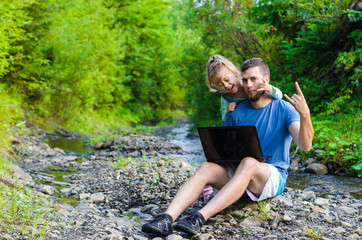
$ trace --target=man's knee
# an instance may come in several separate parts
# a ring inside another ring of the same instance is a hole
[[[240,166],[241,168],[250,169],[257,168],[259,166],[260,162],[255,159],[251,157],[247,157],[245,158],[241,161]]]
[[[221,167],[217,164],[209,162],[203,162],[197,172],[198,172],[202,174],[207,174],[213,172],[216,168],[220,168]]]

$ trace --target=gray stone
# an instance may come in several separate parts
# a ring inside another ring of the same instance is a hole
[[[77,160],[79,158],[76,156],[63,156],[62,159],[64,161],[69,162]]]
[[[67,194],[72,190],[69,188],[63,188],[59,190],[61,191],[59,192],[66,194]]]
[[[288,215],[284,215],[283,217],[283,221],[285,222],[289,222],[293,219]]]
[[[306,168],[305,171],[309,173],[320,175],[324,175],[328,173],[328,171],[327,166],[326,166],[322,164],[316,163],[311,163],[313,164],[309,164]]]
[[[53,195],[56,191],[57,193],[57,191],[54,187],[46,185],[42,187],[41,190],[43,192],[49,195]]]
[[[65,153],[62,149],[55,147],[53,150],[62,154],[66,154]]]
[[[251,216],[252,217],[248,217],[241,222],[240,225],[242,227],[259,226],[262,224],[263,220],[261,220],[261,219],[257,217]]]
[[[357,233],[358,235],[362,235],[362,228],[359,227],[353,231],[353,233]]]
[[[101,202],[103,201],[105,197],[103,193],[94,193],[96,194],[91,194],[90,199],[91,202]]]
[[[356,239],[360,239],[360,236],[358,234],[354,233],[355,234],[351,234],[349,237],[349,238]]]
[[[147,237],[140,235],[133,235],[133,238],[136,240],[148,240],[148,237]]]
[[[90,195],[91,197],[90,193],[81,193],[79,194],[79,198],[82,202],[82,200],[86,200],[90,199]]]
[[[30,183],[30,182],[32,179],[32,177],[18,166],[16,165],[10,165],[11,169],[12,167],[14,177],[19,179],[25,182],[26,183]]]
[[[310,158],[306,160],[306,164],[308,165],[316,162],[317,160],[313,158]]]
[[[316,199],[314,198],[316,198],[315,193],[312,191],[304,191],[298,195],[304,200]]]
[[[329,200],[324,198],[316,198],[315,200],[315,204],[321,206],[325,206],[329,205]]]
[[[339,215],[343,216],[345,215],[349,215],[356,214],[357,212],[357,210],[353,208],[344,206],[339,206],[335,208],[335,210],[338,214]]]
[[[341,227],[335,227],[337,228],[333,228],[332,230],[337,233],[344,233],[345,232],[345,228]]]
[[[169,240],[179,240],[183,239],[183,237],[179,235],[173,234],[169,235],[164,239]]]
[[[39,148],[43,150],[47,150],[50,149],[49,145],[46,143],[41,143],[39,146]]]
[[[291,199],[281,195],[276,196],[278,197],[273,198],[272,202],[273,201],[276,201],[281,203],[288,207],[293,207],[293,203]]]

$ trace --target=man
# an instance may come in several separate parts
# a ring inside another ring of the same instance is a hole
[[[292,97],[284,96],[291,104],[281,100],[274,100],[258,86],[269,82],[270,75],[268,65],[260,58],[253,58],[244,62],[241,68],[244,89],[249,99],[239,104],[234,111],[229,113],[223,125],[227,126],[246,125],[256,125],[262,149],[264,156],[271,157],[266,162],[262,163],[251,157],[244,158],[239,165],[223,165],[207,162],[203,163],[193,176],[181,187],[165,213],[158,216],[152,221],[142,226],[142,231],[158,235],[165,236],[173,233],[172,222],[189,206],[197,200],[205,185],[210,185],[219,191],[203,208],[184,219],[176,223],[176,228],[191,235],[197,234],[207,219],[229,206],[240,198],[246,190],[252,200],[257,201],[276,196],[283,192],[287,176],[287,170],[289,166],[289,150],[292,138],[303,151],[310,151],[314,132],[310,116],[310,111],[298,83],[295,83],[297,91]],[[219,76],[220,85],[226,83],[229,79]]]

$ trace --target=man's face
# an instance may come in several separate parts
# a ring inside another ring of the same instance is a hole
[[[257,66],[248,69],[242,73],[242,79],[245,92],[247,94],[250,101],[258,101],[265,91],[259,92],[257,92],[258,87],[259,89],[259,84],[266,81],[269,81],[269,79],[266,75],[264,78],[262,74],[260,71],[259,66]]]

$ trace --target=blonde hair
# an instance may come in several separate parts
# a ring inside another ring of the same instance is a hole
[[[209,88],[210,91],[214,92],[217,90],[213,89],[213,86],[220,90],[218,86],[215,83],[215,77],[222,67],[225,67],[230,71],[235,74],[239,81],[241,82],[241,74],[239,69],[230,61],[224,57],[220,55],[214,55],[208,60],[207,67],[207,84]]]

